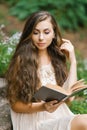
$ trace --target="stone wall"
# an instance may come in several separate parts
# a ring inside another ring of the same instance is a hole
[[[0,130],[12,130],[12,127],[10,115],[10,109],[8,101],[6,99],[6,84],[3,79],[0,79]]]

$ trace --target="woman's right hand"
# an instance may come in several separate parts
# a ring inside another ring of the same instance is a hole
[[[71,63],[75,61],[76,61],[75,52],[73,44],[68,40],[66,39],[62,39],[63,41],[63,43],[60,48],[65,54],[67,57],[67,59],[68,57]]]
[[[44,104],[45,110],[51,113],[55,111],[58,107],[59,105],[63,103],[64,102],[59,102],[59,104],[57,100],[52,100],[54,101],[45,102]]]

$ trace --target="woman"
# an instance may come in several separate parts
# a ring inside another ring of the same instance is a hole
[[[13,126],[13,130],[80,130],[78,129],[83,130],[87,129],[87,115],[74,115],[69,109],[65,102],[56,103],[58,102],[55,100],[48,102],[40,101],[36,101],[33,97],[34,94],[37,90],[39,88],[43,85],[45,85],[49,83],[53,85],[60,85],[62,89],[65,89],[66,91],[75,83],[77,79],[76,68],[76,60],[75,55],[74,48],[70,41],[61,38],[61,35],[59,29],[55,20],[52,15],[45,11],[41,11],[35,13],[30,16],[26,23],[21,37],[18,45],[12,58],[6,77],[8,84],[8,99],[10,103],[11,107],[11,115]],[[70,69],[68,74],[65,72],[67,72],[66,65],[66,56],[68,60],[69,58],[70,64]]]

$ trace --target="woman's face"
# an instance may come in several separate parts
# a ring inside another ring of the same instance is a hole
[[[47,49],[47,48],[51,43],[54,37],[54,32],[52,22],[51,24],[50,19],[46,19],[46,20],[39,22],[34,29],[32,35],[32,39],[34,44],[39,50],[43,50]]]

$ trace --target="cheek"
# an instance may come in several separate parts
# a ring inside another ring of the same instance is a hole
[[[52,42],[53,38],[54,38],[53,35],[51,35],[47,37],[47,41]]]
[[[49,45],[51,43],[53,39],[48,39]]]
[[[47,42],[47,46],[50,46],[52,42],[52,38],[50,39],[48,39]]]
[[[35,38],[34,36],[31,37],[33,41]]]
[[[32,41],[35,43],[37,41],[37,37],[33,36],[32,37]]]

